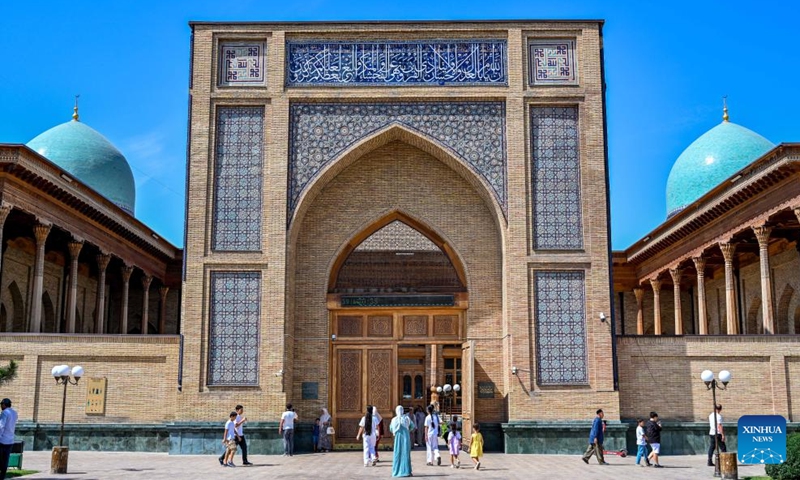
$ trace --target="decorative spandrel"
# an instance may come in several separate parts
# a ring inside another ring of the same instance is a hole
[[[427,103],[296,103],[290,107],[290,149],[288,215],[290,220],[302,193],[327,165],[360,140],[392,124],[398,124],[427,137],[450,151],[487,182],[501,206],[506,207],[506,168],[505,105],[501,102],[465,102]]]
[[[266,73],[265,62],[265,43],[221,43],[219,59],[220,65],[218,83],[222,86],[265,86]]]
[[[534,287],[537,378],[540,385],[565,385],[588,384],[588,379],[585,315],[585,276],[583,271],[540,271],[535,273]]]
[[[578,112],[576,107],[531,107],[532,178],[533,248],[549,250],[577,250],[583,248],[583,241],[578,121]]]
[[[287,43],[287,77],[286,82],[288,86],[371,86],[390,85],[395,86],[494,85],[507,86],[506,63],[506,40],[460,40],[456,41],[414,41],[406,42],[368,41],[364,42],[342,41],[336,42],[300,41]]]
[[[212,241],[212,249],[223,251],[261,251],[262,185],[262,174],[264,131],[264,106],[224,106],[217,109],[216,129]]]
[[[257,272],[212,272],[210,276],[210,292],[209,361],[208,384],[212,386],[230,385],[235,386],[258,385],[259,358],[258,354],[261,295],[261,274]]]
[[[574,40],[559,40],[548,39],[544,40],[532,40],[529,44],[529,62],[530,68],[529,79],[530,85],[571,85],[577,83],[577,70]]]

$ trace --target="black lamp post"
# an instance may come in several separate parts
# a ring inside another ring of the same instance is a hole
[[[59,365],[52,368],[51,373],[58,385],[63,385],[62,408],[59,442],[58,446],[53,447],[53,453],[51,457],[51,473],[58,474],[63,474],[67,473],[68,457],[68,447],[63,446],[66,396],[68,385],[77,385],[85,370],[80,366],[76,366],[71,369],[71,377],[70,374],[70,367],[66,365]]]
[[[712,413],[714,421],[714,440],[715,446],[714,469],[714,477],[721,477],[719,454],[719,428],[717,420],[717,412],[716,389],[725,390],[732,377],[730,371],[724,370],[719,373],[719,380],[715,379],[714,373],[710,370],[706,370],[701,373],[701,377],[708,389],[712,391],[713,408]]]

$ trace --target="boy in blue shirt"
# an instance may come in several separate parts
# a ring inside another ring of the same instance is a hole
[[[589,464],[589,459],[594,453],[600,465],[607,465],[603,456],[603,442],[604,438],[603,429],[603,421],[604,413],[602,409],[598,409],[596,412],[597,415],[593,421],[589,437],[589,445],[582,457],[583,463]]]

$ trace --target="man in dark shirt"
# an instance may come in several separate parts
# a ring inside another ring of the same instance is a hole
[[[650,421],[646,424],[645,433],[647,441],[651,445],[652,450],[648,458],[652,460],[655,468],[661,468],[658,457],[660,452],[661,436],[661,432],[662,428],[661,423],[656,412],[650,412]]]
[[[596,412],[597,415],[593,421],[589,437],[589,445],[582,457],[583,463],[589,464],[589,459],[594,453],[600,465],[606,465],[603,455],[603,442],[604,438],[603,427],[603,421],[604,413],[602,409],[598,409]]]

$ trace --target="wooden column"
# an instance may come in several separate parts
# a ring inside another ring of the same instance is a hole
[[[661,319],[660,302],[660,295],[661,281],[656,278],[650,279],[651,286],[653,290],[654,300],[654,335],[661,335],[662,333]]]
[[[76,322],[77,296],[77,284],[79,255],[84,244],[83,240],[75,239],[68,243],[68,247],[70,255],[70,272],[69,289],[67,303],[66,328],[66,333],[74,334],[76,329],[75,320]]]
[[[683,331],[681,301],[681,296],[680,285],[682,273],[682,269],[676,267],[674,268],[668,269],[673,280],[674,304],[675,335],[683,335]]]
[[[159,334],[165,334],[166,322],[166,303],[169,287],[162,285],[159,289],[160,299],[159,322]]]
[[[763,330],[765,334],[775,334],[775,330],[774,311],[768,246],[769,246],[769,239],[772,228],[765,225],[753,226],[752,228],[757,238],[759,245],[760,266],[761,278]]]
[[[36,251],[31,300],[29,331],[35,333],[41,333],[41,328],[42,299],[43,289],[43,276],[45,249],[45,243],[51,229],[51,224],[39,223],[33,227],[37,247]]]
[[[702,256],[692,257],[697,273],[698,303],[698,318],[699,334],[704,335],[708,334],[708,327],[706,305],[706,297],[704,272],[706,261]]]
[[[726,308],[727,334],[730,335],[738,334],[737,309],[735,295],[735,283],[733,271],[733,262],[735,250],[735,244],[727,242],[723,243],[718,243],[724,257],[725,271],[726,299]]]
[[[148,334],[148,323],[149,301],[149,290],[153,277],[150,275],[145,273],[141,280],[143,288],[143,301],[142,308],[141,333],[144,335]]]
[[[129,294],[130,278],[134,268],[134,266],[124,265],[121,270],[123,282],[121,315],[120,328],[120,334],[128,334],[128,321],[129,299]]]
[[[643,308],[644,290],[641,288],[634,288],[633,292],[635,296],[637,304],[637,335],[644,335],[644,315]]]
[[[13,206],[4,202],[0,206],[0,272],[2,272],[2,257],[3,235],[3,230],[5,222],[13,207]]]
[[[99,271],[98,278],[96,308],[96,324],[95,333],[100,334],[105,334],[105,319],[104,315],[105,311],[105,297],[106,269],[111,259],[111,255],[102,253],[96,256]]]

